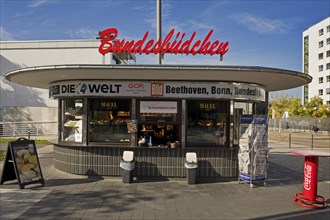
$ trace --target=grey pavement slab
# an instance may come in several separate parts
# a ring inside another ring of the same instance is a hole
[[[136,180],[131,184],[123,184],[120,177],[90,176],[75,175],[62,172],[55,169],[53,163],[53,149],[51,145],[38,149],[38,153],[45,181],[45,185],[36,184],[28,185],[21,191],[16,181],[9,181],[0,186],[0,219],[107,219],[326,219],[330,219],[330,212],[329,208],[319,210],[309,209],[298,206],[293,203],[293,194],[302,190],[303,168],[303,158],[289,153],[290,149],[276,142],[269,142],[270,149],[268,179],[267,187],[257,185],[251,189],[247,183],[238,184],[238,182],[202,181],[195,185],[187,185],[185,179],[168,179],[167,181],[154,179],[141,181]],[[320,158],[319,165],[319,173],[318,194],[330,198],[330,158]]]

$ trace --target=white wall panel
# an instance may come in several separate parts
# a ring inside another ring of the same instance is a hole
[[[10,82],[4,79],[3,76],[6,72],[17,69],[26,67],[50,65],[75,64],[102,64],[102,56],[98,52],[99,41],[95,40],[91,41],[41,41],[19,42],[0,42],[1,53],[0,54],[0,108],[7,106],[46,106],[57,107],[57,100],[48,99],[48,90],[44,90],[28,87],[24,87]],[[105,59],[106,64],[110,64],[110,59]]]

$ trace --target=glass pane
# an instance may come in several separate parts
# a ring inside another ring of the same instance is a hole
[[[140,116],[141,122],[165,122],[176,121],[176,114],[172,113],[140,113]]]
[[[140,104],[140,118],[141,122],[146,122],[150,121],[155,122],[165,122],[176,121],[177,112],[178,112],[177,102],[175,101],[141,101]]]
[[[130,143],[129,134],[127,128],[127,123],[130,117],[129,104],[129,100],[113,100],[98,99],[94,100],[91,100],[90,107],[90,142],[100,142],[123,143]]]
[[[177,124],[169,124],[172,122],[168,122],[166,123],[150,124],[146,123],[142,124],[139,124],[138,133],[139,137],[138,146],[143,147],[164,147],[173,148],[180,147],[179,140],[179,125]]]
[[[83,109],[83,100],[81,99],[77,99],[75,100],[62,100],[62,126],[61,139],[62,141],[75,142],[82,142],[82,135],[83,137],[82,131]]]
[[[233,143],[234,145],[238,145],[239,141],[239,132],[240,122],[240,118],[242,114],[253,114],[253,104],[251,103],[247,103],[235,102],[234,105],[234,118],[233,135]]]
[[[138,130],[138,146],[145,147],[170,147],[174,148],[180,146],[179,139],[179,125],[177,121],[178,107],[178,103],[175,101],[140,101],[139,105],[140,105],[139,123]]]
[[[227,141],[227,110],[228,102],[204,101],[189,101],[188,104],[187,139],[187,144],[190,145],[208,146],[213,145],[225,145]]]

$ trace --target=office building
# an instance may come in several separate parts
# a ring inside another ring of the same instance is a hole
[[[303,86],[302,99],[304,105],[313,97],[318,96],[322,98],[324,104],[330,104],[330,17],[329,17],[310,27],[305,31],[303,33],[303,61],[302,59],[303,67],[303,72],[313,77],[312,82],[307,85]]]

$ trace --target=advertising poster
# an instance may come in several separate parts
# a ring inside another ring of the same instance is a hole
[[[127,123],[128,134],[129,133],[133,133],[137,132],[137,121],[135,120],[129,120]]]
[[[10,152],[7,152],[8,155],[10,153],[11,158],[9,157],[6,158],[4,169],[12,169],[14,166],[15,174],[21,189],[26,185],[39,182],[44,185],[43,177],[39,161],[35,144],[34,140],[20,139],[16,140],[18,141],[10,142],[9,147]],[[1,183],[3,183],[7,178],[3,175]],[[4,174],[7,171],[3,170]]]

